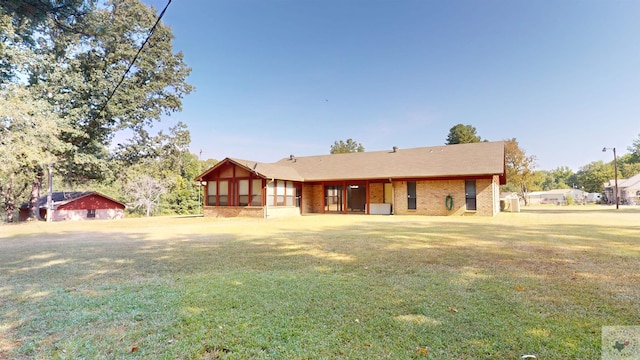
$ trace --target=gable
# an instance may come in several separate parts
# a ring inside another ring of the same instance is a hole
[[[94,193],[89,195],[78,198],[67,202],[56,207],[57,210],[74,210],[97,209],[123,209],[125,208],[124,204],[115,201],[109,198],[103,196],[99,194]]]

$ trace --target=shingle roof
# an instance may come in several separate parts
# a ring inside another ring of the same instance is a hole
[[[226,158],[236,164],[267,178],[298,181],[318,181],[401,178],[422,178],[472,176],[504,175],[504,142],[484,142],[469,144],[450,145],[380,151],[285,158],[275,163],[265,163],[233,158]],[[200,179],[217,165],[195,178]]]
[[[304,178],[293,168],[289,166],[276,163],[265,163],[233,158],[228,159],[239,165],[245,167],[249,170],[251,170],[267,178],[296,181],[304,181]]]
[[[116,200],[94,191],[88,191],[86,192],[52,192],[52,201],[54,208],[68,203],[89,195],[95,195],[103,197],[120,204],[127,206],[121,202]],[[38,199],[37,206],[39,208],[46,208],[47,204],[47,200],[48,196],[43,196]],[[21,205],[21,208],[29,208],[29,203],[27,202]]]
[[[486,142],[478,143],[416,148],[368,152],[299,157],[293,159],[287,158],[280,160],[276,164],[289,167],[295,170],[307,181],[359,179],[376,179],[464,176],[504,174],[504,142]]]
[[[626,179],[619,180],[619,188],[633,188],[640,187],[640,173]]]

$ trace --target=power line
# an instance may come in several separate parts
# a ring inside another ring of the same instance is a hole
[[[121,85],[137,59],[146,44],[153,34],[157,26],[164,15],[166,11],[172,0],[168,0],[166,5],[159,15],[154,25],[149,31],[147,36],[141,45],[133,59],[123,74],[121,78],[113,90],[111,91],[102,107],[101,107],[96,116],[97,117],[102,113],[115,93]]]

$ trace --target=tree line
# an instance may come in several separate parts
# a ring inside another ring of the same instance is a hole
[[[506,145],[505,150],[507,178],[507,184],[502,186],[501,191],[518,192],[524,199],[527,192],[574,188],[593,193],[602,193],[604,184],[614,178],[614,159],[609,162],[595,161],[585,165],[575,172],[568,167],[562,166],[552,170],[535,170],[535,156],[526,154],[525,150],[520,147],[516,138],[505,140]],[[627,149],[630,152],[617,158],[618,178],[627,178],[640,173],[640,134]],[[447,144],[452,144],[483,141],[477,134],[476,128],[470,125],[458,124],[451,128],[447,140]]]

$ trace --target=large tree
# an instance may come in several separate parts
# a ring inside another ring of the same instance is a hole
[[[481,142],[483,140],[477,134],[476,128],[470,125],[457,124],[450,129],[447,139],[446,145],[458,144],[473,143]]]
[[[352,153],[357,152],[364,152],[365,150],[364,146],[350,138],[346,140],[346,142],[342,140],[334,142],[330,149],[330,154]]]
[[[575,180],[575,173],[568,167],[559,167],[550,171],[545,172],[545,176],[543,181],[541,185],[542,190],[562,189],[569,188],[573,187]]]
[[[82,181],[105,178],[109,173],[110,167],[108,147],[116,133],[126,129],[135,135],[142,132],[162,116],[181,110],[181,98],[193,90],[185,81],[190,71],[184,63],[182,54],[173,52],[171,42],[173,36],[170,29],[160,22],[155,27],[157,16],[156,11],[137,0],[111,0],[99,2],[94,6],[95,1],[76,2],[72,1],[60,2],[83,9],[82,31],[69,31],[61,29],[55,17],[39,20],[31,27],[18,29],[14,25],[22,20],[20,9],[3,11],[6,19],[6,12],[13,14],[14,21],[0,21],[1,53],[9,53],[16,60],[20,54],[16,49],[31,53],[24,67],[17,67],[23,62],[0,63],[3,79],[24,87],[31,93],[49,103],[51,116],[60,120],[59,139],[68,145],[55,150],[56,170],[67,179]],[[34,167],[33,185],[34,195],[41,185],[43,173]]]
[[[505,163],[506,167],[507,183],[503,188],[508,191],[516,191],[525,201],[525,206],[527,203],[526,196],[533,184],[533,171],[535,167],[535,156],[531,156],[526,154],[525,150],[521,149],[515,137],[511,139],[505,140]]]
[[[64,127],[59,118],[52,114],[49,103],[36,97],[27,89],[21,86],[9,85],[0,89],[0,144],[0,194],[4,209],[6,220],[12,222],[16,204],[28,186],[32,186],[31,202],[37,201],[38,195],[33,193],[33,187],[39,189],[39,183],[34,185],[34,181],[42,178],[47,167],[57,161],[57,155],[65,150],[69,146],[60,140],[60,135]],[[38,216],[34,208],[32,216]]]
[[[614,169],[613,162],[609,163],[605,163],[602,161],[594,161],[582,167],[576,174],[577,179],[581,187],[584,186],[584,190],[588,192],[603,192],[603,184],[609,182],[609,180],[614,179]]]

